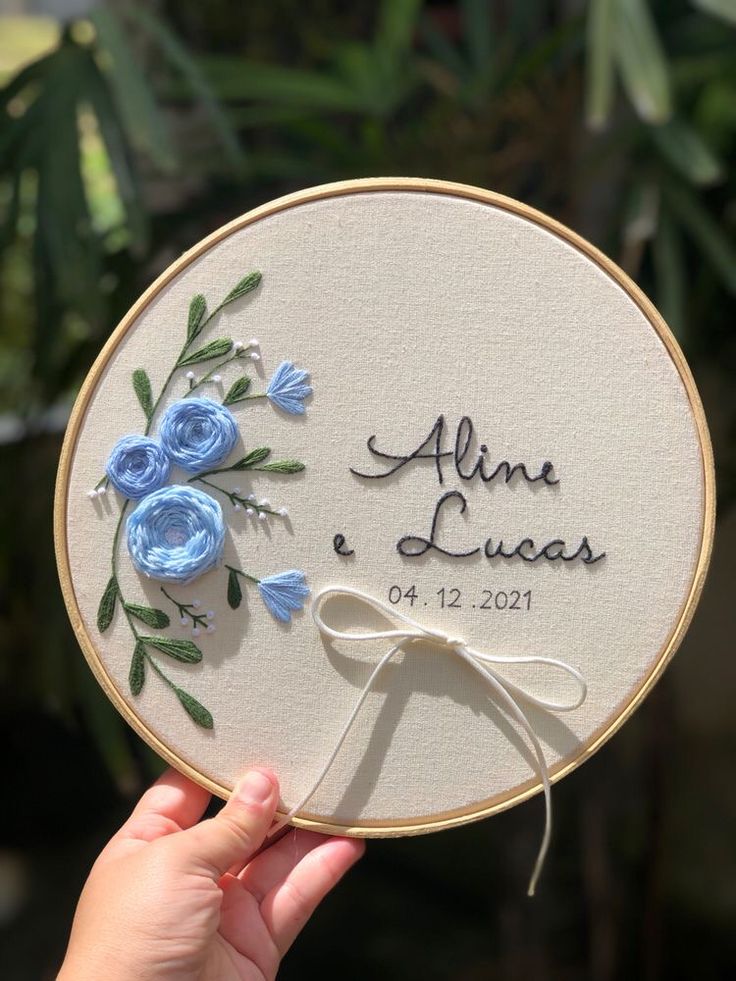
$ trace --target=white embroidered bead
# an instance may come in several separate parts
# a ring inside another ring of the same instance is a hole
[[[211,620],[214,618],[215,614],[213,610],[208,610],[206,614],[206,619]]]
[[[215,384],[219,384],[222,380],[222,376],[220,374],[216,374],[212,376],[212,380]]]
[[[241,510],[241,506],[240,504],[236,502],[234,505],[234,509],[235,511],[239,511]]]
[[[198,599],[194,599],[192,602],[192,606],[196,609],[200,608],[202,602]]]
[[[247,508],[246,511],[246,515],[249,517],[253,517],[254,513],[255,513],[253,509],[251,508]]]
[[[288,517],[289,513],[287,508],[283,507],[279,509],[278,514],[282,517]]]
[[[97,489],[97,495],[100,496],[104,496],[107,492],[107,487],[104,485]]]
[[[254,337],[249,342],[249,346],[252,347],[260,347],[260,343],[259,339]]]
[[[183,616],[180,618],[180,622],[183,627],[186,627],[188,624],[188,618]]]
[[[195,626],[192,630],[192,635],[196,637],[200,635],[201,631],[199,627]]]
[[[259,512],[258,517],[260,521],[265,521],[268,515],[264,512]]]
[[[97,490],[95,489],[90,489],[87,493],[87,497],[90,499],[96,499],[97,497]]]
[[[260,354],[256,352],[251,352],[249,356],[252,361],[257,362],[261,360]]]
[[[240,495],[241,491],[241,488],[236,486],[236,487],[233,488],[233,493],[237,495]]]
[[[195,375],[193,371],[189,370],[188,372],[187,370],[185,377],[189,380],[191,381],[195,379]]]
[[[234,343],[234,351],[239,352],[243,350],[245,345],[242,341],[239,340]]]
[[[211,624],[209,624],[206,629],[206,633],[210,634],[214,633],[216,629],[215,625]]]

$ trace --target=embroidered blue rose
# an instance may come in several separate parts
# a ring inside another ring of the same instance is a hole
[[[284,411],[293,414],[302,414],[306,411],[303,402],[312,392],[312,387],[304,383],[308,376],[308,372],[296,368],[292,362],[285,361],[281,363],[274,373],[268,385],[266,392],[267,397],[276,405]]]
[[[283,622],[290,622],[292,611],[301,610],[310,591],[306,585],[304,573],[298,570],[291,570],[262,579],[258,583],[259,592],[265,604],[274,617]]]
[[[136,569],[150,578],[171,582],[188,583],[218,565],[222,556],[225,534],[222,510],[218,502],[203,492],[185,485],[171,485],[154,492],[140,502],[127,520],[127,536],[129,553]]]
[[[118,440],[111,453],[106,465],[106,474],[115,489],[127,498],[136,500],[144,497],[164,485],[168,478],[170,470],[170,460],[158,442],[146,436],[128,435]]]
[[[218,403],[206,398],[184,398],[168,407],[161,421],[159,433],[162,444],[172,461],[187,472],[198,473],[222,463],[234,447],[238,434],[236,422],[230,410]]]

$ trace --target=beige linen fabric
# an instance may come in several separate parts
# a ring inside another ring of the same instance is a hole
[[[327,585],[354,586],[387,601],[390,586],[415,587],[420,600],[398,608],[485,651],[562,657],[586,676],[590,696],[581,708],[566,716],[528,711],[552,768],[570,759],[627,704],[667,642],[689,592],[701,542],[704,504],[702,461],[695,421],[682,380],[656,331],[616,281],[573,246],[534,222],[481,202],[429,192],[373,191],[302,203],[235,231],[183,269],[141,313],[118,347],[90,399],[71,465],[68,505],[69,561],[81,616],[113,683],[148,728],[205,776],[227,786],[250,764],[271,765],[280,776],[285,804],[293,803],[318,773],[386,642],[323,644],[307,610],[286,627],[270,617],[253,587],[237,612],[225,604],[226,572],[221,569],[171,593],[216,611],[217,633],[200,639],[205,659],[195,667],[164,660],[167,672],[208,707],[216,720],[212,733],[194,726],[171,693],[150,671],[142,695],[132,699],[126,683],[133,641],[122,615],[102,637],[95,626],[96,607],[108,578],[111,542],[119,503],[111,493],[108,511],[87,498],[116,439],[145,425],[130,382],[133,369],[145,367],[157,393],[183,342],[189,298],[202,291],[212,308],[243,274],[258,268],[264,276],[260,290],[225,310],[201,338],[261,339],[263,362],[253,378],[256,392],[285,358],[310,371],[314,393],[304,417],[285,416],[263,400],[234,407],[245,449],[268,444],[276,457],[296,457],[308,465],[302,476],[222,475],[222,482],[289,508],[290,521],[253,522],[222,502],[228,522],[226,560],[260,576],[291,568],[304,569],[313,592]],[[479,805],[537,780],[523,739],[491,701],[473,672],[436,648],[416,646],[389,666],[307,811],[338,823],[412,822]],[[381,470],[365,448],[370,435],[385,452],[410,452],[426,436],[440,413],[447,419],[446,450],[462,415],[470,415],[491,461],[525,462],[532,472],[551,459],[560,485],[460,481],[447,460],[441,488],[431,460],[405,468],[388,480],[358,480],[348,469]],[[405,534],[427,535],[440,492],[461,489],[469,510],[448,509],[439,527],[441,544],[462,551],[501,537],[509,548],[528,535],[541,544],[560,537],[574,550],[584,534],[606,558],[594,565],[442,557],[402,558],[394,545]],[[122,547],[119,576],[127,598],[169,609],[156,583],[140,581]],[[571,690],[538,667],[514,669],[512,678],[552,697],[565,698]],[[531,591],[531,610],[480,610],[484,590]],[[345,606],[332,614],[345,627],[377,622]],[[462,590],[461,609],[438,608],[441,588]],[[343,533],[355,556],[342,559],[331,546],[335,533]],[[184,393],[183,371],[169,399]],[[173,616],[171,634],[187,637]]]

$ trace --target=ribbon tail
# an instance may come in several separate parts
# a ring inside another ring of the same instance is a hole
[[[355,705],[328,759],[317,777],[303,797],[284,815],[275,821],[268,832],[267,837],[271,837],[283,827],[288,824],[308,802],[316,792],[323,781],[337,756],[354,723],[365,700],[372,689],[381,671],[400,649],[397,644],[387,652],[375,667],[361,692]]]
[[[477,672],[482,676],[498,696],[502,703],[522,727],[531,743],[537,762],[537,771],[543,786],[545,801],[545,825],[542,839],[530,880],[527,893],[530,897],[535,895],[536,888],[546,857],[551,839],[552,827],[551,787],[547,765],[540,743],[526,715],[506,687],[506,683],[493,669],[477,661],[470,652],[463,648],[456,648],[456,653]]]

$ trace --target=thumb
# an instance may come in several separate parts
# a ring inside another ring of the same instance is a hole
[[[201,865],[215,878],[220,878],[235,864],[244,865],[261,844],[273,820],[279,797],[278,780],[269,770],[253,769],[244,775],[236,785],[230,798],[220,812],[213,818],[206,820],[176,836],[176,847],[183,849],[188,861]]]

